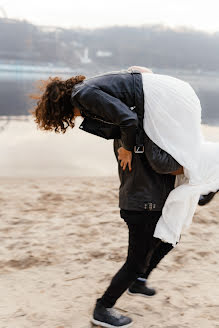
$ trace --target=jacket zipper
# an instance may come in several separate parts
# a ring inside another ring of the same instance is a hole
[[[102,119],[95,117],[97,116],[92,116],[94,117],[90,117],[92,118],[99,121],[109,124],[113,125],[117,126],[116,125],[110,122],[108,122]]]

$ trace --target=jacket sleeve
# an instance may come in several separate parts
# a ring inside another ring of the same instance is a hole
[[[136,131],[138,123],[138,118],[136,113],[132,111],[129,107],[118,98],[114,97],[98,88],[93,86],[83,85],[79,91],[75,96],[77,101],[86,111],[90,112],[93,116],[114,124],[120,127],[121,135],[121,139],[123,147],[127,150],[132,151],[135,145],[136,141]]]
[[[146,136],[145,149],[145,153],[151,167],[158,173],[163,174],[169,174],[174,171],[178,170],[181,166],[171,155],[162,149],[157,146],[148,136]]]

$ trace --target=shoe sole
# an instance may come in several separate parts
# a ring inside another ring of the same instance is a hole
[[[126,325],[120,326],[116,326],[105,323],[94,319],[91,319],[91,321],[94,325],[103,327],[108,328],[117,328],[122,327],[120,328],[125,328],[132,327],[130,326],[134,323],[132,322]]]
[[[151,295],[147,295],[140,293],[133,293],[128,290],[127,293],[128,295],[133,296],[140,296],[146,298],[150,298],[156,295],[156,294],[149,296]]]
[[[212,195],[207,198],[205,199],[207,200],[199,201],[198,204],[200,206],[204,206],[208,204],[210,201],[211,203],[211,201],[214,197],[218,191],[216,193],[210,194]]]

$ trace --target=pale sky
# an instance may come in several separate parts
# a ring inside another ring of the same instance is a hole
[[[57,26],[70,28],[73,27],[94,27],[120,25],[163,24],[170,27],[183,26],[192,27],[196,29],[203,30],[210,32],[219,31],[219,0],[107,0],[33,0],[0,0],[0,15],[3,16],[2,7],[10,18],[24,19],[35,24],[40,25]]]

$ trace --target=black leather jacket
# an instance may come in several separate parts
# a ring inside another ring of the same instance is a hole
[[[142,94],[143,96],[141,73],[134,71],[131,73],[127,71],[121,71],[117,72],[111,72],[84,80],[84,81],[74,86],[71,98],[72,104],[79,108],[84,116],[91,117],[110,123],[109,130],[113,126],[117,127],[120,132],[120,136],[123,147],[130,151],[134,149],[135,143],[136,131],[138,123],[138,118],[136,112],[130,109],[136,106],[136,102],[142,101]],[[81,128],[83,129],[83,124]]]
[[[137,154],[133,152],[136,140],[136,134],[138,123],[137,109],[141,108],[143,111],[144,101],[144,97],[141,72],[135,71],[120,71],[118,72],[111,72],[84,80],[73,88],[71,99],[72,104],[80,109],[84,120],[80,127],[84,131],[109,139],[114,139],[114,150],[118,163],[119,176],[121,184],[119,194],[119,207],[128,210],[161,210],[170,191],[174,188],[175,176],[167,173],[177,170],[180,166],[171,156],[151,141],[144,132],[144,142],[145,150],[144,154]],[[130,173],[127,167],[124,172],[119,164],[117,149],[122,146],[133,153],[132,168]]]
[[[163,207],[167,197],[174,188],[175,176],[170,174],[166,174],[166,171],[173,171],[178,169],[179,165],[172,157],[155,145],[156,146],[151,153],[151,146],[154,145],[149,138],[145,135],[144,145],[145,147],[145,154],[140,154],[132,153],[132,169],[130,172],[127,167],[124,172],[118,160],[118,148],[121,147],[121,140],[117,139],[114,140],[114,152],[118,162],[118,171],[120,180],[119,197],[119,207],[122,209],[138,211],[146,210],[153,211],[160,211]],[[149,148],[150,152],[147,152]]]

